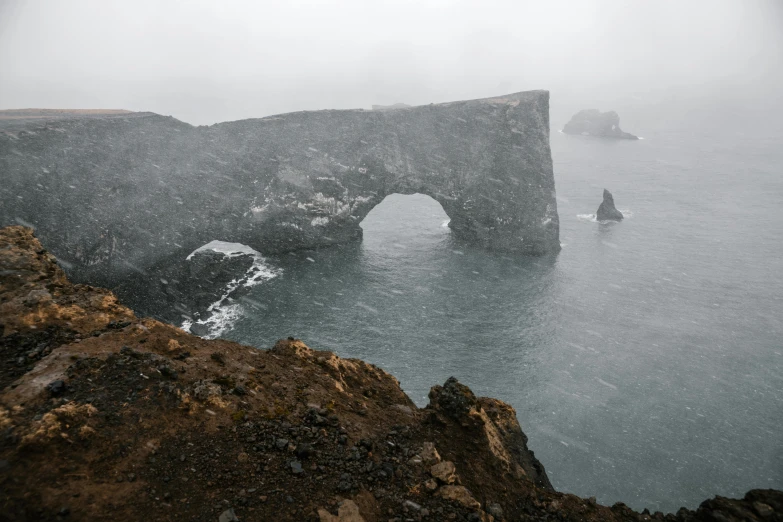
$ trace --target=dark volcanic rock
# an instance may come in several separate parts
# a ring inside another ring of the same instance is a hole
[[[177,325],[187,318],[207,320],[211,310],[226,301],[238,299],[248,292],[255,279],[263,280],[272,273],[260,274],[263,259],[258,253],[243,251],[248,249],[242,245],[235,245],[235,253],[212,250],[211,243],[188,255],[182,254],[171,256],[155,264],[143,272],[131,272],[116,285],[115,290],[133,309]],[[210,326],[194,322],[189,331],[200,336],[208,335]]]
[[[55,380],[47,385],[47,388],[51,395],[55,397],[59,396],[63,394],[66,388],[65,382],[62,380]]]
[[[603,194],[603,200],[598,209],[596,215],[596,219],[599,221],[605,221],[610,220],[619,221],[623,219],[624,217],[622,213],[616,209],[612,195],[608,190],[604,189]]]
[[[197,127],[149,112],[101,118],[34,121],[25,128],[0,133],[0,225],[30,224],[74,280],[114,288],[126,301],[133,293],[122,285],[127,280],[159,273],[161,265],[176,264],[195,249],[213,240],[243,243],[264,254],[338,244],[361,237],[360,221],[389,194],[425,193],[438,201],[451,219],[449,225],[455,236],[495,250],[537,255],[559,251],[559,228],[549,138],[549,94],[545,91],[530,91],[494,98],[379,111],[339,110],[304,112]]]
[[[636,140],[639,137],[621,130],[619,124],[619,115],[613,111],[602,113],[595,109],[583,110],[574,115],[570,121],[563,127],[563,132],[567,134],[587,135],[592,136],[609,138],[630,139]]]

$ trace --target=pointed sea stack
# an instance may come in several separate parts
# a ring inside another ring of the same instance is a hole
[[[596,219],[599,221],[605,221],[610,220],[617,221],[621,221],[624,217],[622,213],[616,209],[612,194],[606,189],[603,190],[603,200],[598,209],[596,215]]]

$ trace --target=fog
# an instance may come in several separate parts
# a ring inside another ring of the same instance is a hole
[[[611,1],[489,1],[475,2],[423,1],[257,2],[135,1],[131,2],[0,0],[0,108],[118,108],[155,111],[198,125],[300,110],[336,108],[368,108],[373,104],[423,104],[489,96],[544,87],[552,92],[553,123],[580,108],[625,109],[629,119],[646,107],[717,106],[754,110],[760,115],[779,105],[778,94],[783,88],[783,2],[706,0],[639,2]]]

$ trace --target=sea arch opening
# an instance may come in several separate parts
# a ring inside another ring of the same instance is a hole
[[[403,249],[414,248],[419,249],[429,247],[451,237],[449,226],[450,218],[441,204],[429,195],[417,192],[408,194],[398,193],[389,194],[369,212],[359,224],[363,232],[363,242],[366,248],[374,250]]]

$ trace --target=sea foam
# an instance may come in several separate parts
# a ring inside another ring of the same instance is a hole
[[[205,325],[209,331],[203,338],[214,339],[231,329],[244,314],[244,307],[230,297],[235,290],[241,287],[250,288],[276,277],[283,271],[270,265],[261,253],[244,244],[219,241],[215,240],[200,247],[187,256],[185,260],[190,260],[196,253],[209,250],[220,253],[230,258],[246,255],[253,255],[253,263],[244,275],[229,282],[224,289],[220,298],[210,305],[207,309],[208,317],[194,321],[190,319],[184,321],[180,327],[188,332],[193,324]]]

